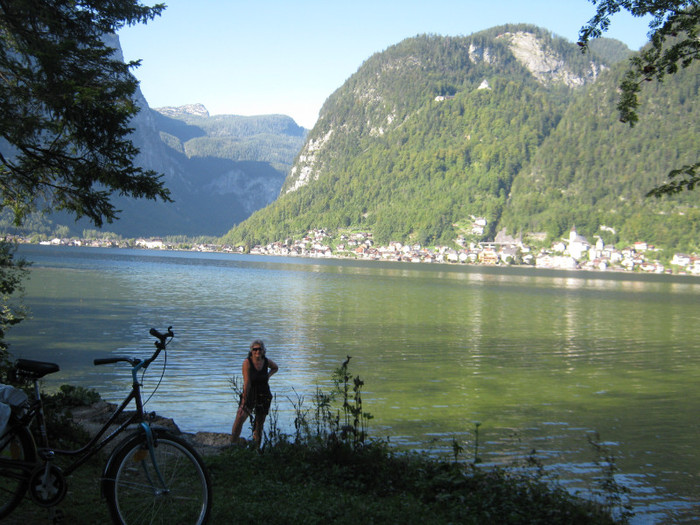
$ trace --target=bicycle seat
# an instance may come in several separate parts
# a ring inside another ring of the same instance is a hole
[[[24,375],[32,377],[37,379],[43,377],[48,374],[54,373],[60,370],[59,366],[54,363],[45,362],[26,359],[19,359],[15,362],[15,366],[18,371]]]

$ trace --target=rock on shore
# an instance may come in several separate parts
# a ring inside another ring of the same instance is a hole
[[[147,415],[148,421],[155,426],[166,428],[172,433],[184,439],[194,446],[202,455],[217,454],[223,447],[230,445],[230,433],[203,432],[187,433],[181,431],[173,419],[164,417],[152,412]],[[109,419],[116,409],[118,405],[101,400],[91,405],[72,408],[70,410],[72,420],[81,426],[93,437]],[[110,432],[117,428],[118,424],[126,420],[133,411],[125,411],[109,429]]]

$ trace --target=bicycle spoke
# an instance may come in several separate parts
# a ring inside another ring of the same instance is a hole
[[[108,499],[113,515],[125,523],[203,523],[209,512],[211,495],[209,481],[201,461],[191,447],[176,437],[156,437],[153,453],[147,452],[145,438],[134,441],[132,445],[126,448],[114,466],[114,475],[113,492]]]

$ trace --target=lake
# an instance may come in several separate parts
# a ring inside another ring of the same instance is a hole
[[[33,317],[8,332],[13,356],[55,361],[62,371],[46,380],[48,390],[67,382],[97,389],[107,401],[117,402],[129,388],[129,373],[124,365],[93,367],[93,358],[114,355],[148,356],[153,347],[148,329],[173,327],[176,337],[168,349],[167,369],[162,383],[145,408],[173,418],[183,431],[229,432],[237,405],[230,378],[239,376],[251,340],[262,337],[281,371],[271,379],[282,430],[293,434],[294,405],[308,406],[317,386],[328,389],[333,371],[350,355],[350,372],[364,379],[364,408],[371,413],[370,432],[398,446],[450,455],[454,439],[464,447],[464,460],[473,457],[478,422],[478,452],[485,464],[510,464],[532,453],[568,490],[587,493],[600,473],[589,438],[595,436],[615,458],[616,481],[629,489],[635,524],[700,521],[700,459],[697,453],[700,399],[700,277],[540,270],[536,269],[287,258],[224,254],[64,247],[22,246],[19,253],[34,263],[25,298]],[[143,380],[146,395],[158,384],[161,369],[156,361]]]

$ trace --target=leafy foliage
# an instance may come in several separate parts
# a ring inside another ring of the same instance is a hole
[[[86,430],[73,420],[71,409],[77,407],[89,406],[101,400],[100,393],[92,389],[65,384],[60,386],[58,391],[52,394],[42,393],[44,404],[46,422],[49,441],[54,446],[71,448],[79,448],[89,441],[90,435]],[[34,425],[33,430],[36,434],[35,439],[40,443],[39,428]]]
[[[97,0],[79,0],[72,2],[55,2],[44,0],[0,1],[0,211],[11,211],[16,226],[35,210],[65,210],[77,219],[84,216],[98,227],[115,219],[118,213],[110,199],[115,194],[169,201],[169,192],[156,172],[140,168],[133,162],[139,150],[131,143],[129,121],[139,111],[133,99],[138,83],[129,71],[137,62],[125,63],[115,57],[115,49],[107,43],[116,30],[126,25],[147,22],[160,14],[165,5],[143,6],[136,0],[105,2]],[[3,241],[0,245],[0,286],[2,293],[0,320],[0,359],[6,360],[7,348],[4,338],[6,329],[24,318],[18,308],[12,304],[10,295],[21,290],[21,280],[25,275],[25,263],[13,259],[13,249]]]
[[[28,263],[23,259],[15,259],[16,245],[7,241],[0,241],[0,293],[1,297],[0,312],[0,371],[5,371],[9,365],[8,344],[5,340],[5,334],[10,327],[22,321],[26,314],[24,307],[16,301],[23,291],[23,281],[26,277],[28,272]]]
[[[597,6],[596,15],[581,29],[579,45],[586,50],[590,40],[601,36],[610,26],[610,16],[624,9],[638,17],[649,15],[653,16],[650,26],[650,44],[638,55],[631,57],[628,69],[620,83],[621,92],[617,106],[621,121],[633,126],[639,121],[638,110],[640,106],[639,97],[642,83],[656,80],[661,83],[667,75],[673,75],[688,67],[700,58],[700,39],[698,35],[700,28],[700,5],[697,0],[592,0]],[[654,188],[647,194],[659,197],[666,194],[673,194],[686,190],[693,190],[700,179],[700,162],[695,162],[673,170],[668,175],[669,181]]]
[[[117,211],[109,200],[113,192],[139,197],[169,201],[169,193],[156,173],[135,166],[133,161],[138,152],[130,140],[129,120],[138,110],[132,99],[138,83],[128,71],[138,62],[126,64],[114,58],[114,48],[106,44],[105,36],[123,26],[147,21],[160,14],[164,6],[144,7],[136,1],[110,3],[88,0],[66,3],[31,1],[0,2],[0,206],[12,208],[17,223],[29,212],[39,207],[69,211],[77,217],[87,216],[97,227],[116,218]]]

